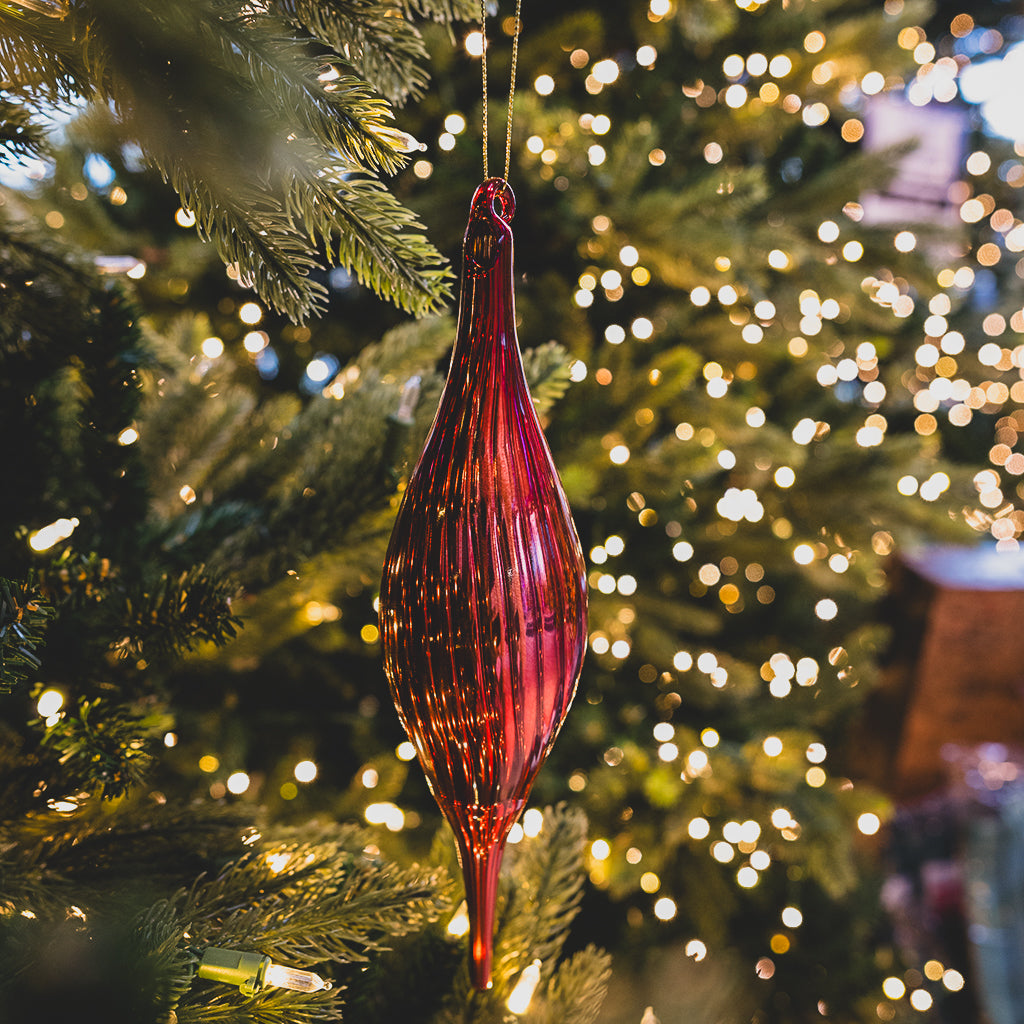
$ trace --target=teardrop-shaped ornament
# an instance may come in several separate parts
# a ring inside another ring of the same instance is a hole
[[[583,556],[567,502],[528,389],[515,330],[512,219],[515,207],[512,190],[502,178],[489,178],[475,191],[465,237],[457,334],[449,373],[432,428],[404,495],[385,560],[380,599],[380,616],[385,668],[394,702],[438,803],[457,840],[469,911],[472,979],[478,989],[490,987],[498,875],[507,836],[525,806],[533,781],[561,726],[575,692],[586,643],[586,577]]]

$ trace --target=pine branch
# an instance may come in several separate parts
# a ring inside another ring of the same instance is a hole
[[[293,405],[251,408],[244,390],[218,382],[219,403],[209,402],[202,387],[183,374],[166,377],[163,397],[152,405],[153,421],[145,416],[140,424],[143,448],[157,461],[152,473],[167,495],[158,508],[168,519],[161,543],[187,561],[193,548],[206,550],[213,568],[238,577],[249,589],[258,589],[327,547],[334,549],[357,518],[379,512],[394,489],[393,466],[411,457],[405,443],[414,432],[421,439],[433,414],[429,396],[436,396],[440,385],[431,369],[450,343],[454,330],[450,319],[430,319],[401,326],[366,348],[338,374],[328,396],[318,396],[292,417],[284,418]],[[415,373],[428,378],[414,428],[393,422],[403,384]],[[213,496],[178,517],[181,501],[176,495],[181,479],[188,479],[196,491]],[[225,416],[225,429],[246,426],[231,440],[221,435],[219,415]],[[161,440],[170,434],[181,441],[170,451]],[[174,471],[162,468],[173,461]]]
[[[119,443],[119,434],[134,420],[141,396],[138,372],[148,358],[137,323],[137,312],[118,286],[99,280],[81,259],[57,250],[55,242],[0,223],[0,289],[5,307],[0,322],[0,432],[20,439],[4,459],[9,491],[0,506],[0,551],[8,574],[24,575],[33,558],[25,534],[60,519],[78,520],[76,541],[84,547],[100,547],[116,555],[130,540],[145,514],[145,469],[134,450]]]
[[[183,205],[196,215],[201,236],[214,242],[224,261],[236,264],[268,302],[298,321],[324,309],[325,291],[309,274],[324,265],[315,251],[327,249],[379,295],[418,315],[436,308],[447,298],[449,276],[439,253],[423,239],[421,224],[370,173],[391,173],[406,162],[386,101],[352,75],[320,82],[321,58],[311,56],[305,38],[270,8],[258,10],[240,0],[135,0],[130,6],[113,0],[81,0],[61,23],[39,25],[0,15],[0,29],[10,19],[13,34],[0,41],[0,75],[14,83],[10,93],[26,100],[26,106],[81,97],[114,107],[127,135],[180,194]],[[315,184],[315,211],[312,198],[297,196]]]
[[[476,19],[480,14],[472,0],[424,0],[420,2],[396,2],[392,0],[339,0],[326,4],[313,0],[277,0],[275,7],[282,16],[334,50],[340,59],[351,67],[376,90],[397,105],[422,96],[430,79],[420,65],[428,56],[420,31],[410,20],[419,16],[442,22]]]
[[[270,989],[252,998],[243,997],[237,990],[223,988],[213,994],[206,987],[202,991],[202,1001],[188,996],[179,1003],[175,1013],[178,1024],[313,1024],[320,1021],[333,1021],[342,1019],[342,1011],[338,1004],[340,994],[328,991],[309,994],[290,992],[279,989]]]
[[[67,24],[40,17],[26,18],[0,9],[0,75],[4,82],[4,91],[10,96],[19,98],[29,109],[41,111],[48,106],[62,108],[89,93],[88,76],[73,49],[67,46]]]
[[[401,868],[353,853],[342,844],[322,838],[317,843],[273,842],[226,867],[216,878],[192,889],[181,911],[196,941],[235,948],[255,947],[292,965],[309,967],[330,960],[352,963],[366,962],[368,952],[385,949],[392,939],[423,927],[450,907],[442,875],[415,867]],[[306,908],[300,916],[293,911],[298,900]],[[354,830],[340,835],[351,843]]]
[[[414,14],[444,22],[459,20],[464,21],[471,21],[479,17],[479,9],[474,0],[396,0],[397,5],[407,17]]]
[[[38,159],[49,154],[49,147],[45,131],[34,120],[32,111],[4,97],[0,97],[0,165],[13,166],[21,161],[33,158]]]
[[[95,285],[83,267],[53,246],[52,242],[34,237],[21,228],[10,226],[0,218],[0,283],[5,299],[4,317],[0,321],[0,358],[26,353],[26,335],[43,343],[55,343],[67,332],[66,311],[88,301]]]
[[[34,570],[31,577],[33,583],[52,605],[58,608],[68,606],[77,611],[93,603],[103,600],[115,587],[110,561],[95,554],[79,555],[67,549],[52,557],[49,563]]]
[[[387,192],[379,180],[338,162],[317,166],[306,160],[293,166],[285,208],[304,228],[311,240],[323,240],[339,264],[353,271],[360,282],[418,317],[439,311],[451,293],[451,274],[441,263],[435,250],[422,239],[419,219]]]
[[[160,1002],[166,1006],[168,1014],[176,1007],[192,985],[199,959],[195,950],[182,944],[182,936],[185,929],[173,901],[163,899],[139,914],[135,922],[134,930],[154,967],[156,975],[163,980]]]
[[[220,646],[235,636],[241,620],[229,610],[236,587],[208,574],[203,566],[188,569],[176,578],[166,575],[154,586],[126,593],[124,604],[126,614],[122,621],[125,634],[121,646],[133,652],[147,651],[152,655],[179,654],[192,650],[200,643],[207,642]]]
[[[731,252],[737,247],[751,248],[750,225],[740,214],[741,207],[749,208],[762,201],[768,195],[763,167],[754,167],[737,171],[729,176],[734,190],[724,197],[720,190],[721,174],[709,173],[692,181],[686,189],[651,189],[615,202],[611,215],[617,225],[643,249],[649,262],[667,285],[689,289],[704,279],[696,268],[705,266],[707,252]],[[767,229],[755,244],[770,250],[771,234]],[[699,240],[700,251],[694,249],[695,240]]]
[[[52,725],[48,726],[42,740],[43,746],[53,748],[58,757],[63,773],[91,789],[96,787],[103,798],[110,799],[124,795],[131,787],[142,783],[155,760],[154,750],[157,734],[162,735],[170,723],[169,717],[159,713],[138,714],[125,706],[98,699],[90,701],[82,698],[75,712],[66,712]]]
[[[539,415],[545,416],[565,394],[570,384],[570,359],[564,347],[553,341],[532,349],[525,350],[522,355],[525,374],[530,386],[533,403]]]
[[[255,91],[277,122],[323,143],[345,164],[394,174],[406,161],[386,140],[392,113],[388,103],[365,82],[350,75],[324,75],[322,61],[309,55],[306,41],[291,34],[287,24],[264,15],[257,20],[250,17],[219,21],[215,27],[205,24],[201,28],[226,69],[232,70],[245,92]],[[411,29],[408,23],[388,18]]]
[[[33,890],[33,869],[42,857],[43,829],[59,825],[61,819],[47,805],[52,795],[50,786],[60,797],[74,790],[77,779],[63,778],[56,754],[50,750],[44,750],[38,740],[38,730],[16,730],[12,723],[0,722],[0,841],[4,852],[0,856],[0,872],[5,893],[9,896],[17,889]],[[49,896],[57,892],[60,887],[55,884]],[[39,900],[27,903],[34,908]],[[26,880],[18,881],[23,874]]]
[[[0,693],[10,692],[15,686],[29,678],[41,665],[36,651],[42,646],[47,626],[53,615],[53,609],[43,601],[38,591],[26,584],[0,577]]]
[[[185,895],[160,899],[139,913],[132,904],[169,885],[168,866],[179,877],[223,855],[226,837],[238,849],[239,832],[231,815],[219,812],[220,828],[208,831],[215,808],[147,809],[123,802],[103,816],[83,813],[39,824],[37,845],[31,828],[0,830],[0,869],[4,878],[5,910],[18,911],[0,915],[0,943],[8,968],[0,979],[0,1004],[23,1012],[39,996],[41,979],[53,975],[46,1005],[54,1007],[54,1019],[65,1019],[75,1002],[89,1010],[102,1006],[116,1021],[164,1023],[174,1010],[178,1020],[277,1024],[338,1019],[341,991],[300,994],[270,989],[249,1000],[229,986],[193,981],[200,953],[192,942]],[[245,898],[258,901],[262,871],[240,879]],[[292,911],[302,903],[302,894],[291,891]],[[316,845],[320,866],[333,869]],[[227,935],[213,936],[224,946]]]
[[[420,32],[405,18],[394,18],[394,4],[388,0],[341,0],[332,4],[325,4],[312,0],[279,0],[278,7],[283,17],[308,31],[311,35],[329,46],[378,92],[399,105],[411,97],[420,98],[430,79],[420,64],[428,57]]]
[[[372,342],[361,349],[358,355],[335,378],[348,386],[347,390],[353,390],[352,385],[363,387],[381,382],[402,383],[411,376],[423,373],[426,368],[432,368],[450,347],[455,335],[455,322],[452,316],[439,316],[416,322],[406,322],[387,331],[379,341]]]
[[[195,215],[197,232],[203,240],[212,242],[224,263],[237,264],[241,277],[269,303],[298,321],[323,312],[326,307],[327,290],[322,283],[310,279],[310,273],[321,268],[320,262],[311,254],[307,238],[296,226],[281,200],[264,184],[243,178],[224,188],[219,176],[208,176],[169,151],[148,154],[181,198],[183,207]]]
[[[135,704],[115,703],[107,699],[66,700],[60,712],[45,720],[34,716],[25,730],[4,729],[4,755],[0,760],[0,796],[3,800],[3,818],[18,837],[12,844],[11,850],[35,835],[39,825],[53,827],[55,822],[63,832],[69,814],[80,814],[103,799],[122,797],[130,788],[140,786],[154,761],[154,751],[170,725],[169,716],[150,698]],[[42,689],[40,685],[32,694],[36,698]]]
[[[582,866],[587,827],[586,817],[579,808],[561,805],[545,810],[541,831],[533,841],[513,847],[508,870],[516,877],[518,883],[511,892],[499,926],[499,938],[494,957],[509,968],[521,959],[520,969],[535,958],[550,961],[557,957],[579,908],[584,880]]]
[[[917,142],[905,142],[880,150],[854,152],[837,165],[830,165],[802,181],[799,189],[794,189],[790,195],[782,192],[773,196],[772,203],[774,210],[799,223],[806,221],[808,228],[818,226],[812,223],[815,215],[811,213],[846,196],[856,196],[876,191],[883,192],[897,174],[900,160],[917,147]],[[810,238],[816,237],[812,231],[807,231]]]
[[[153,892],[172,892],[191,883],[202,873],[216,870],[253,840],[253,809],[204,803],[172,806],[143,797],[107,803],[81,797],[77,812],[59,811],[46,806],[51,794],[68,795],[63,788],[69,780],[54,760],[44,761],[30,748],[5,742],[0,760],[0,791],[5,797],[0,825],[0,870],[5,898],[12,900],[18,910],[29,909],[41,919],[63,919],[69,902],[78,905],[87,913],[137,911],[137,899],[152,899]],[[32,785],[37,789],[31,800],[25,800],[25,790]],[[8,748],[18,755],[7,759]]]
[[[140,797],[123,808],[117,804],[118,817],[113,823],[98,805],[93,808],[91,817],[81,823],[78,834],[72,834],[64,851],[66,869],[72,867],[75,877],[98,878],[109,884],[110,880],[123,877],[135,880],[137,884],[156,881],[173,889],[193,882],[197,876],[216,871],[259,838],[260,814],[250,805],[219,805],[206,802],[173,804]]]
[[[213,242],[224,262],[238,264],[241,277],[252,284],[268,302],[298,320],[325,309],[326,288],[308,275],[323,266],[313,252],[321,248],[371,290],[417,316],[437,311],[450,294],[450,272],[444,268],[437,251],[422,238],[420,221],[388,193],[380,181],[354,167],[322,156],[314,142],[295,138],[281,154],[281,172],[287,179],[280,193],[263,177],[257,179],[248,171],[229,180],[214,169],[197,176],[195,167],[204,163],[193,154],[187,161],[177,150],[150,151],[150,156],[182,198],[183,206],[195,214],[200,237]]]
[[[584,881],[583,858],[587,826],[586,819],[581,810],[562,806],[546,809],[540,834],[508,849],[502,873],[504,905],[499,900],[494,953],[494,987],[486,993],[475,992],[465,968],[456,977],[449,997],[430,1024],[493,1024],[518,1019],[506,1011],[504,1002],[523,969],[535,960],[540,960],[542,987],[524,1020],[541,1024],[560,1024],[564,1020],[589,1024],[599,1011],[610,969],[610,958],[592,948],[559,965],[558,961],[570,926],[578,910]]]
[[[521,1019],[526,1024],[590,1024],[597,1019],[603,1005],[611,975],[611,956],[591,944],[558,966],[557,972],[549,981],[545,989],[536,995],[527,1013]]]
[[[32,583],[60,610],[68,607],[81,622],[91,618],[99,641],[121,657],[144,654],[151,659],[186,653],[202,643],[224,644],[235,636],[241,620],[230,610],[236,585],[207,572],[203,566],[194,566],[177,575],[162,573],[150,579],[125,580],[108,561],[95,554],[79,555],[69,549],[32,574]]]

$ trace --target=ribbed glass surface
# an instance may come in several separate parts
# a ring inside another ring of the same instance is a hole
[[[385,666],[395,704],[439,804],[458,841],[469,909],[473,980],[480,989],[490,984],[494,905],[504,842],[527,800],[531,785],[564,719],[576,687],[586,641],[586,569],[570,512],[526,384],[516,335],[512,278],[514,197],[504,179],[485,180],[474,196],[465,238],[458,329],[450,370],[433,426],[403,498],[385,562],[379,607]]]

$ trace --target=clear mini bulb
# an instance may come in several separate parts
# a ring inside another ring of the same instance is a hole
[[[331,983],[321,978],[318,974],[308,971],[271,963],[266,969],[264,976],[264,985],[296,991],[310,993],[330,989]]]
[[[509,996],[506,1003],[508,1009],[518,1016],[525,1013],[529,1006],[540,979],[540,973],[542,964],[539,959],[535,959],[530,965],[525,968]]]
[[[253,996],[268,986],[309,993],[331,989],[331,983],[322,979],[317,973],[272,963],[269,956],[253,952],[243,952],[209,946],[204,952],[197,971],[199,977],[237,986],[244,995]]]
[[[470,926],[466,901],[464,899],[460,904],[452,918],[448,923],[447,930],[450,935],[458,937],[464,936],[468,933]]]
[[[68,13],[68,4],[67,0],[13,0],[17,5],[22,7],[48,16],[62,18]]]
[[[408,153],[425,151],[428,147],[409,133],[386,125],[372,125],[369,130],[383,143],[397,152]]]
[[[402,390],[398,409],[395,415],[397,420],[402,423],[412,423],[415,410],[419,400],[422,386],[422,381],[420,375],[414,375],[407,381]]]

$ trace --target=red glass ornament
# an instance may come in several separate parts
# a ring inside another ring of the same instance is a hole
[[[569,509],[528,389],[516,336],[512,276],[514,195],[505,180],[491,177],[475,193],[465,236],[458,327],[450,370],[431,431],[404,495],[385,560],[379,606],[385,667],[394,701],[438,804],[455,833],[468,898],[473,983],[481,990],[490,986],[496,892],[506,837],[525,805],[535,777],[563,721],[575,691],[586,642],[586,568]]]

